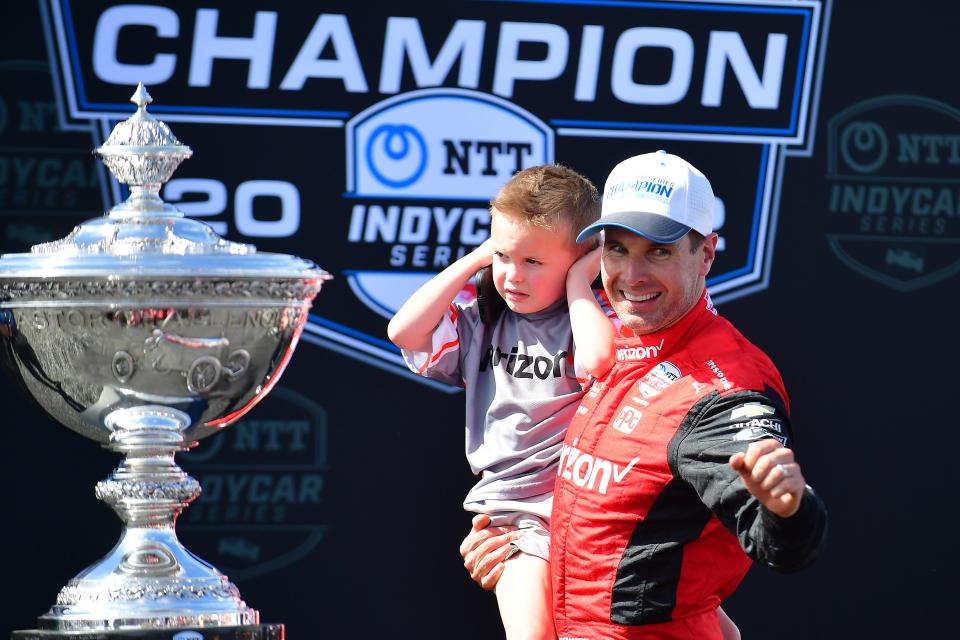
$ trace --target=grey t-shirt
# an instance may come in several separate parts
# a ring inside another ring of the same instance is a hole
[[[549,519],[550,500],[529,500],[553,492],[557,463],[566,430],[584,392],[588,377],[576,360],[566,300],[562,299],[541,312],[518,315],[506,308],[495,325],[489,327],[481,322],[475,300],[468,305],[452,304],[433,334],[432,353],[402,351],[409,368],[421,375],[466,388],[466,455],[472,471],[481,478],[467,495],[463,505],[467,510],[487,513],[516,508],[514,501],[532,504],[532,511]]]

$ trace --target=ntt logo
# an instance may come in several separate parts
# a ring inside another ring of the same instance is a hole
[[[528,166],[548,163],[553,160],[553,130],[526,110],[496,96],[462,89],[428,89],[399,95],[376,104],[351,119],[346,126],[348,194],[354,197],[468,200],[486,202],[511,175]]]
[[[409,186],[421,178],[427,165],[428,156],[426,143],[422,134],[414,126],[383,124],[376,128],[370,136],[366,146],[366,165],[375,178],[387,187],[400,189]]]

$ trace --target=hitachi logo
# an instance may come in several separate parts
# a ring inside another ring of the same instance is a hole
[[[657,358],[664,345],[664,339],[658,345],[618,348],[617,351],[617,361],[631,361]]]
[[[778,433],[782,433],[782,422],[776,419],[764,418],[756,418],[749,421],[741,422],[732,424],[731,428],[741,429],[750,428],[754,428],[770,430],[774,431]]]
[[[485,355],[480,362],[479,371],[486,371],[489,367],[504,366],[506,372],[516,378],[531,379],[535,376],[543,381],[549,377],[559,378],[564,374],[561,364],[567,357],[567,351],[560,351],[552,357],[540,356],[518,353],[518,347],[512,348],[509,354],[503,353],[499,348],[489,347]]]
[[[635,457],[623,468],[611,461],[596,457],[581,451],[575,446],[563,445],[558,467],[558,475],[567,480],[571,481],[578,486],[597,491],[605,495],[608,490],[611,477],[616,484],[622,482],[628,472],[640,461],[640,457]]]

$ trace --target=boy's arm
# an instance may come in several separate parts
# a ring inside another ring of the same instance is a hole
[[[613,324],[600,307],[591,288],[591,284],[599,272],[601,249],[598,247],[577,260],[569,269],[566,284],[570,320],[578,359],[589,374],[596,378],[603,376],[614,363],[614,340],[616,333]]]
[[[432,345],[431,337],[449,306],[477,270],[492,263],[492,252],[488,240],[474,250],[452,264],[422,286],[406,301],[389,322],[387,331],[389,339],[397,346],[408,351],[430,352]]]

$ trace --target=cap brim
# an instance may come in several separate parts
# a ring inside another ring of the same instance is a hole
[[[664,216],[645,212],[629,211],[631,212],[618,212],[610,214],[583,229],[577,237],[576,241],[580,242],[597,233],[605,227],[619,227],[642,236],[652,241],[663,244],[672,244],[678,241],[691,230],[691,227],[679,223]]]

